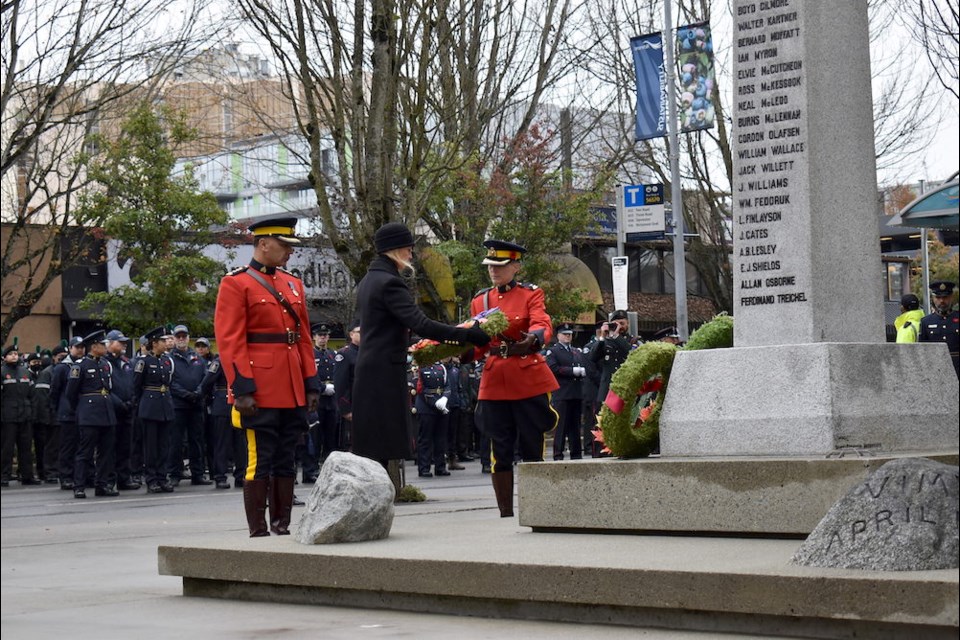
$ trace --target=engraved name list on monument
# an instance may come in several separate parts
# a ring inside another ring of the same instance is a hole
[[[809,303],[809,224],[805,222],[808,197],[806,148],[807,144],[801,14],[794,5],[797,0],[740,0],[735,7],[735,79],[734,194],[735,314],[753,316],[781,315],[788,310],[781,306]]]

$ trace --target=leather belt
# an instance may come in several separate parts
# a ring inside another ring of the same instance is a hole
[[[525,355],[530,355],[524,347],[517,346],[517,343],[509,342],[502,342],[498,345],[497,345],[494,352],[501,358],[506,358],[510,356]]]
[[[170,389],[166,385],[158,386],[144,386],[143,389],[149,391],[153,391],[166,392]]]
[[[110,392],[108,389],[102,389],[97,392],[82,393],[79,395],[83,397],[94,396],[108,396]]]
[[[426,394],[441,394],[441,395],[445,392],[445,388],[427,388],[429,389],[424,389],[423,393]]]
[[[299,342],[301,338],[300,332],[287,330],[285,333],[247,333],[246,338],[248,343],[273,343],[293,345]]]

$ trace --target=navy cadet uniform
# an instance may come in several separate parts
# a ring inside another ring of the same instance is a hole
[[[206,371],[206,366],[193,349],[188,347],[184,349],[174,348],[167,354],[172,363],[172,379],[170,383],[175,415],[172,427],[167,470],[175,487],[183,477],[183,441],[186,437],[192,485],[209,485],[213,483],[204,478],[205,463],[204,450],[204,415],[200,397],[197,391]],[[174,335],[190,333],[185,325],[179,325],[174,328]]]
[[[336,390],[334,375],[336,352],[328,348],[320,349],[314,346],[314,359],[317,370],[317,381],[320,394],[317,411],[308,415],[309,428],[308,437],[309,441],[303,459],[303,479],[305,483],[312,483],[316,480],[320,467],[329,455],[340,447],[337,409],[335,400]],[[330,330],[327,325],[318,323],[311,326],[313,335],[329,335]]]
[[[118,495],[118,491],[109,484],[114,473],[116,416],[111,396],[112,382],[111,366],[105,358],[104,332],[100,330],[84,338],[84,343],[88,350],[87,356],[71,367],[65,391],[68,402],[75,409],[79,438],[74,469],[74,498],[86,498],[84,488],[87,480],[88,466],[95,459],[95,495],[111,497]]]
[[[415,406],[416,412],[419,419],[419,429],[417,439],[417,462],[420,477],[449,476],[445,461],[449,415],[448,403],[450,402],[451,390],[447,369],[440,362],[419,368]],[[433,463],[434,473],[429,472]]]
[[[565,441],[569,442],[570,459],[582,459],[581,421],[583,394],[582,380],[586,376],[585,357],[576,347],[559,341],[545,353],[547,363],[559,385],[559,389],[552,394],[551,402],[558,415],[558,427],[554,435],[553,448],[553,460],[563,460]],[[573,335],[573,330],[570,324],[563,324],[558,329],[558,335]]]
[[[131,465],[133,413],[133,367],[128,357],[123,353],[116,355],[108,352],[104,357],[112,368],[112,397],[117,420],[115,435],[115,470],[114,479],[116,488],[122,490],[138,490],[142,485],[134,480]],[[107,342],[116,341],[126,344],[129,340],[118,330],[112,330],[105,335]]]
[[[71,367],[82,359],[82,355],[74,353],[79,349],[83,348],[83,338],[75,337],[70,340],[68,355],[54,368],[51,381],[50,397],[51,407],[55,414],[59,427],[60,447],[58,461],[60,486],[62,490],[74,490],[74,468],[79,436],[77,428],[75,409],[66,398],[65,391]],[[78,356],[75,362],[74,356]]]
[[[918,338],[920,342],[943,342],[947,344],[951,359],[957,375],[960,379],[960,312],[953,308],[953,296],[955,284],[947,281],[937,281],[930,284],[931,295],[936,299],[935,311],[921,319],[920,330]]]
[[[210,401],[211,428],[213,433],[213,444],[211,473],[218,489],[226,489],[230,486],[226,481],[230,458],[234,460],[234,478],[236,487],[242,487],[246,463],[246,445],[242,430],[233,427],[231,420],[231,410],[227,398],[227,382],[219,356],[213,356],[199,388],[200,395]]]
[[[46,433],[43,461],[44,474],[40,479],[55,485],[58,481],[59,432],[54,409],[51,405],[50,398],[51,384],[55,365],[49,357],[45,357],[44,362],[46,366],[38,373],[35,382],[35,423],[34,428],[41,424]]]
[[[39,484],[34,477],[31,425],[33,410],[33,379],[28,368],[19,361],[19,352],[16,345],[10,345],[3,350],[2,377],[2,391],[0,391],[0,422],[2,426],[2,482],[5,487],[12,480],[14,452],[16,448],[18,463],[18,473],[22,484]],[[15,356],[9,364],[5,359],[11,354]]]
[[[172,375],[171,362],[165,355],[157,356],[152,351],[153,343],[161,340],[166,329],[159,327],[146,334],[147,345],[151,352],[138,358],[134,366],[133,387],[133,395],[138,417],[141,423],[144,454],[144,478],[148,493],[173,492],[174,488],[168,480],[166,472],[171,425],[175,415],[170,388]]]
[[[334,360],[334,367],[335,407],[340,419],[339,449],[346,451],[351,450],[351,420],[345,417],[352,415],[352,390],[359,350],[359,346],[351,342],[337,351]],[[353,328],[359,327],[359,323],[354,323]]]

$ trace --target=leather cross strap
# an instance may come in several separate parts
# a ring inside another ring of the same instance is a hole
[[[298,315],[296,311],[288,301],[264,278],[254,270],[247,268],[246,273],[252,277],[266,289],[280,304],[284,306],[293,319],[298,333],[301,323]]]

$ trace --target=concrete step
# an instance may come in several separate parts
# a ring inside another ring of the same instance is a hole
[[[957,637],[958,623],[958,576],[956,571],[882,572],[825,569],[793,566],[789,562],[799,540],[650,535],[538,533],[520,526],[515,518],[501,519],[493,507],[424,513],[422,504],[415,513],[399,505],[390,538],[374,542],[303,546],[290,536],[252,539],[238,533],[219,534],[199,543],[159,547],[159,574],[183,577],[183,595],[260,601],[379,608],[487,617],[536,619],[722,632],[752,633],[790,637],[845,638]]]

